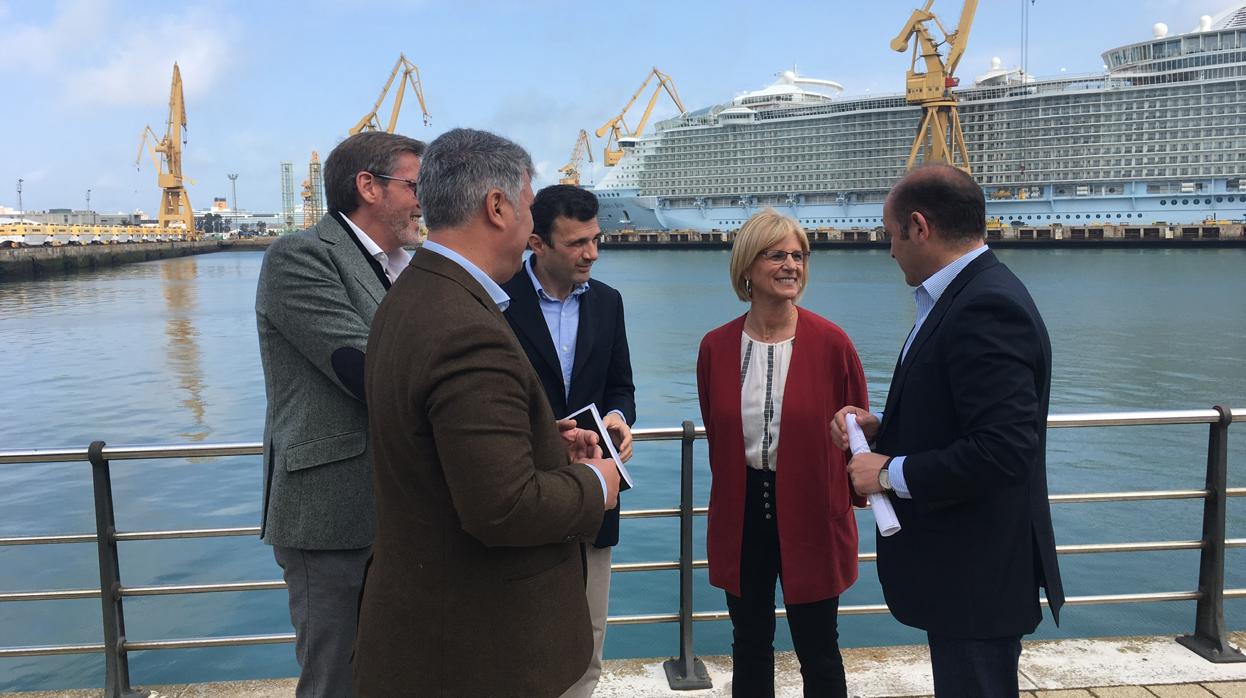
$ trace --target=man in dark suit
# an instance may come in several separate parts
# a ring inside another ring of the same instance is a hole
[[[499,284],[514,276],[532,229],[532,160],[520,146],[490,133],[457,128],[437,138],[425,153],[418,185],[429,237],[376,313],[368,345],[366,371],[377,515],[376,541],[362,596],[354,666],[355,691],[361,696],[557,696],[583,675],[592,652],[592,637],[579,544],[595,538],[604,512],[616,506],[619,475],[612,461],[601,459],[595,435],[566,423],[557,426],[539,379],[502,314],[510,300]]]
[[[632,453],[630,425],[635,422],[635,393],[625,328],[623,305],[619,291],[590,277],[601,234],[597,219],[598,203],[594,194],[577,186],[553,185],[538,191],[532,206],[533,230],[528,243],[532,253],[519,271],[502,287],[512,300],[504,314],[536,371],[556,416],[564,416],[595,403],[625,462]],[[609,597],[612,547],[618,543],[619,511],[617,504],[604,518],[596,539],[585,551],[588,602],[593,625],[594,656],[583,677],[563,695],[567,698],[590,697],[600,676]]]
[[[856,455],[848,465],[855,489],[862,494],[888,492],[903,528],[898,534],[877,540],[878,572],[888,606],[899,622],[927,630],[936,695],[950,698],[1017,696],[1020,640],[1042,621],[1037,587],[1043,586],[1056,622],[1064,597],[1055,551],[1046,480],[1045,451],[1051,365],[1050,341],[1043,321],[1025,286],[985,246],[985,204],[982,190],[968,174],[948,166],[927,166],[909,173],[892,190],[884,206],[884,224],[891,237],[891,252],[914,291],[918,316],[898,361],[881,419],[858,407],[844,407],[833,420],[832,435],[838,447],[846,447],[843,416],[854,412],[876,452]]]
[[[308,230],[278,238],[266,252],[257,285],[256,314],[267,401],[264,442],[264,491],[260,536],[272,549],[288,586],[290,613],[296,636],[296,657],[301,668],[296,696],[349,696],[351,689],[349,661],[357,617],[358,597],[375,525],[364,391],[364,355],[370,323],[383,295],[412,257],[402,247],[417,243],[420,208],[414,188],[424,143],[394,134],[374,132],[349,137],[333,149],[324,168],[329,213]]]

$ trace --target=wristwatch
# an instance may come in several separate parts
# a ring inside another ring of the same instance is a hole
[[[890,479],[889,466],[894,457],[889,457],[880,470],[878,476],[878,481],[881,488],[885,491],[894,491]]]

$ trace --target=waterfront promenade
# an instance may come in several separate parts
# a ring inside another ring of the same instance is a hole
[[[1022,696],[1037,698],[1246,698],[1246,663],[1211,664],[1167,637],[1026,641],[1020,664]],[[932,692],[928,655],[923,645],[844,650],[850,696],[865,698],[928,696]],[[730,657],[702,657],[715,687],[708,690],[672,691],[667,686],[661,659],[607,660],[602,680],[595,694],[599,698],[644,698],[667,696],[718,698],[730,695]],[[153,691],[152,698],[288,698],[294,695],[295,678],[144,687]],[[802,695],[798,663],[792,652],[781,652],[776,658],[776,697],[793,698]],[[101,688],[0,694],[5,698],[98,698],[104,694]],[[1246,631],[1231,634],[1232,642],[1239,647],[1246,643]]]

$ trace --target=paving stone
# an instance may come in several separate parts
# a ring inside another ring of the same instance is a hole
[[[1096,698],[1154,698],[1154,694],[1142,687],[1134,686],[1115,686],[1111,687],[1099,687],[1089,689]]]
[[[1084,689],[1061,689],[1059,690],[1040,690],[1032,692],[1035,698],[1094,698],[1093,694]]]
[[[1156,685],[1146,687],[1159,698],[1215,698],[1213,694],[1197,684],[1175,684],[1171,685]]]
[[[1219,698],[1246,698],[1246,682],[1240,681],[1234,682],[1225,682],[1203,683],[1202,686],[1210,691]]]

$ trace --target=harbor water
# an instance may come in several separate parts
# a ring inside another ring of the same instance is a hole
[[[224,252],[0,284],[0,450],[82,445],[99,438],[113,445],[260,441],[265,400],[252,308],[262,252]],[[1028,284],[1049,326],[1054,354],[1052,413],[1246,405],[1246,249],[1100,250],[1008,250],[997,253]],[[746,310],[728,287],[728,251],[605,250],[593,274],[623,292],[637,388],[638,427],[676,427],[684,418],[699,422],[694,370],[700,336]],[[256,526],[262,485],[259,457],[114,463],[118,527],[121,531]],[[1053,493],[1198,488],[1203,484],[1207,426],[1052,429],[1047,461]],[[872,402],[882,405],[899,348],[913,322],[912,294],[885,250],[816,251],[803,305],[841,325],[855,342],[866,370]],[[126,603],[127,635],[136,640],[290,632],[284,590],[130,598]],[[122,580],[127,585],[190,584],[280,579],[270,549],[252,537],[122,543]],[[0,466],[0,536],[91,532],[94,524],[89,469],[85,464]],[[1058,544],[1197,539],[1200,535],[1200,501],[1053,505]],[[1198,580],[1198,551],[1062,556],[1061,563],[1069,595],[1193,590]],[[292,645],[140,652],[129,658],[135,684],[152,684],[295,675]],[[1178,634],[1193,629],[1194,602],[1068,607],[1059,629],[1046,617],[1037,638]],[[0,647],[100,642],[99,600],[0,603]],[[92,545],[0,547],[0,592],[91,588],[99,583]],[[104,670],[100,655],[0,659],[0,691],[100,686]],[[676,506],[679,493],[678,444],[642,443],[630,465],[637,487],[623,496],[624,509]],[[616,574],[612,590],[611,614],[666,613],[677,609],[677,572]],[[624,520],[616,563],[676,559],[679,523],[673,519]],[[678,654],[676,627],[664,625],[611,627],[605,653],[612,658]],[[841,618],[841,643],[853,647],[924,642],[924,635],[881,614]],[[872,564],[862,564],[860,581],[841,598],[844,606],[883,602]],[[697,624],[697,652],[729,654],[730,623]],[[1230,429],[1230,486],[1246,486],[1246,426]],[[703,570],[697,574],[696,611],[724,610],[723,593],[708,586]],[[1229,550],[1225,585],[1246,588],[1246,549]],[[705,505],[709,484],[704,441],[696,444],[697,506]],[[1229,501],[1228,537],[1246,537],[1246,501]],[[1246,600],[1226,601],[1228,628],[1246,628]],[[872,518],[861,511],[862,550],[873,550]],[[697,519],[697,558],[704,558],[704,518]],[[785,624],[780,624],[777,645],[790,650]]]

